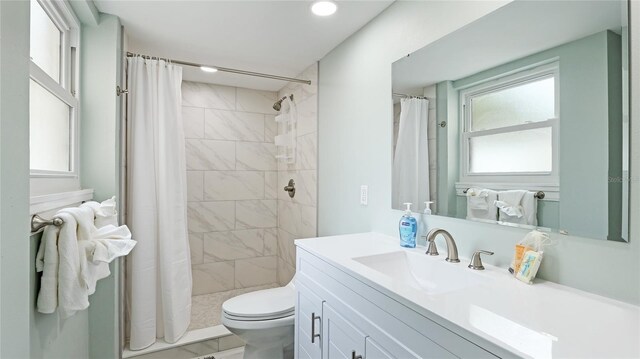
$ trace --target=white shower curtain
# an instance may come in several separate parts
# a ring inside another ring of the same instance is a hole
[[[423,209],[424,202],[430,200],[429,189],[429,164],[428,141],[428,99],[406,98],[401,100],[401,109],[397,141],[393,164],[392,183],[392,206],[397,209],[406,208],[402,204],[408,202],[413,203],[412,210],[418,212]]]
[[[181,92],[182,68],[160,60],[146,60],[140,57],[128,58],[128,112],[129,133],[128,146],[128,224],[138,243],[127,260],[127,290],[129,309],[130,337],[130,349],[135,350],[146,348],[160,338],[170,343],[176,342],[186,331],[190,323],[192,279],[187,227],[186,170],[185,150],[181,109]]]

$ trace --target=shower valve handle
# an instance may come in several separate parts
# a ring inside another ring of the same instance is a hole
[[[295,187],[295,183],[293,179],[290,179],[287,186],[284,187],[284,191],[288,192],[290,197],[293,198],[295,195],[295,191],[296,191]]]

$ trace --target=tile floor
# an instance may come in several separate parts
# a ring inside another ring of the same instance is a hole
[[[193,358],[202,359],[241,359],[243,355],[243,350],[244,342],[234,334],[197,342],[146,354],[135,356],[134,359],[189,359]],[[221,324],[221,307],[223,302],[238,295],[263,289],[273,288],[279,286],[275,283],[271,284],[202,295],[192,296],[192,311],[191,324],[188,331],[217,326]]]
[[[273,288],[278,286],[277,282],[267,285],[238,289],[210,294],[198,295],[192,297],[192,307],[191,322],[189,330],[193,330],[198,329],[215,326],[221,324],[221,307],[223,302],[238,295],[263,289]]]

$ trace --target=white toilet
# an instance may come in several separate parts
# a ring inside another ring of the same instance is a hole
[[[240,295],[225,301],[222,306],[222,324],[246,343],[244,354],[244,359],[279,359],[293,356],[295,304],[295,289],[293,281],[283,287],[261,290]]]

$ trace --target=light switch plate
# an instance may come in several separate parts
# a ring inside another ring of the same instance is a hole
[[[361,185],[360,190],[360,204],[363,205],[368,205],[368,186],[366,185]]]

